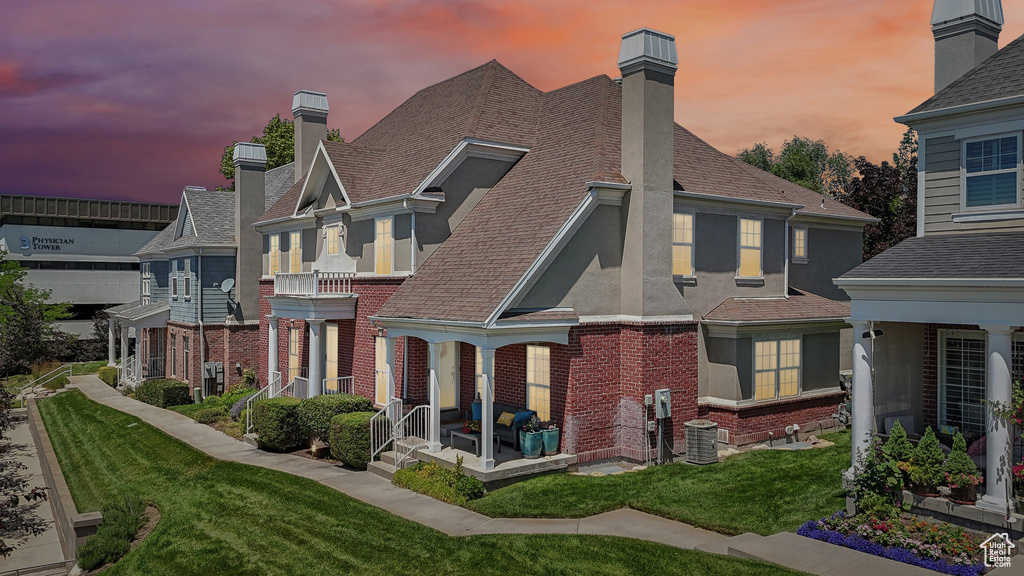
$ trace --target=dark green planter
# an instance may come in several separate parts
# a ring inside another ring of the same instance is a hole
[[[544,455],[553,455],[558,453],[559,448],[560,430],[556,428],[554,429],[550,429],[542,431],[543,440]]]
[[[544,445],[542,432],[536,432],[528,433],[520,430],[520,446],[523,457],[529,459],[539,458]]]

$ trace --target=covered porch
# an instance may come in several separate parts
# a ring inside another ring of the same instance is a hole
[[[169,318],[170,306],[166,300],[143,304],[138,302],[108,309],[108,365],[119,367],[119,385],[135,386],[146,380],[164,378],[166,362],[166,329]],[[121,358],[115,363],[115,321],[120,324],[120,342]],[[129,354],[132,333],[135,341],[134,352]]]

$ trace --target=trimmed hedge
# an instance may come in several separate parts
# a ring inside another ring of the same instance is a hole
[[[364,411],[366,412],[353,412],[336,416],[331,420],[330,443],[330,452],[331,456],[347,465],[360,470],[365,470],[370,460],[370,419],[374,416],[374,412]]]
[[[252,408],[252,421],[261,447],[274,451],[292,451],[305,444],[306,438],[298,421],[298,407],[301,401],[296,398],[284,397],[255,402]]]
[[[421,462],[411,467],[396,471],[393,477],[393,484],[434,498],[442,501],[461,506],[465,506],[467,501],[482,497],[485,492],[483,483],[477,478],[464,475],[460,458],[453,469],[446,469],[435,462],[425,463]]]
[[[298,409],[299,422],[308,437],[317,438],[329,444],[332,420],[336,415],[356,412],[366,412],[374,410],[372,401],[365,397],[346,394],[334,394],[330,395],[320,395],[302,401]]]
[[[210,424],[229,417],[227,409],[222,406],[215,406],[213,407],[207,407],[200,410],[195,413],[194,419],[197,423],[204,424]]]
[[[111,387],[116,387],[118,383],[118,371],[117,367],[109,366],[104,366],[99,368],[97,374],[100,379]]]
[[[96,533],[77,549],[76,554],[77,564],[84,570],[91,570],[117,561],[129,551],[131,543],[140,529],[146,524],[145,505],[137,496],[125,495],[113,505],[105,506],[102,511],[103,521],[98,528]]]
[[[175,380],[148,380],[138,386],[135,392],[135,399],[156,406],[163,408],[193,403],[188,384]]]

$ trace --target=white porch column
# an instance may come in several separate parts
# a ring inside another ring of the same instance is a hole
[[[396,397],[395,371],[396,357],[396,347],[397,339],[392,337],[386,337],[386,402],[389,403]],[[396,413],[393,407],[390,412],[389,417],[393,423],[397,423],[403,414]]]
[[[124,361],[128,358],[129,354],[128,355],[129,328],[126,324],[122,324],[121,331],[121,354],[120,356],[122,365],[124,365]]]
[[[986,441],[986,494],[978,501],[977,506],[1003,514],[1007,511],[1010,502],[1012,457],[1012,447],[1008,423],[989,414]],[[986,397],[988,401],[1008,404],[1011,399],[1012,386],[1011,375],[1012,328],[1005,326],[980,326],[988,332],[988,348]]]
[[[323,383],[323,368],[325,356],[321,344],[321,339],[323,328],[323,320],[319,319],[306,320],[309,327],[308,391],[308,396],[313,397],[321,394]]]
[[[429,452],[437,452],[441,450],[440,433],[440,385],[437,371],[440,364],[440,357],[441,345],[433,342],[428,342],[429,373],[428,382],[429,389],[428,393],[430,409],[428,448]]]
[[[108,314],[108,362],[107,366],[116,366],[116,352],[115,327],[116,321],[114,317]]]
[[[856,467],[861,454],[871,447],[872,434],[875,424],[873,399],[872,355],[871,338],[863,336],[869,329],[869,323],[864,321],[849,321],[853,329],[852,392],[852,429],[851,433],[852,447],[852,467]]]
[[[138,384],[142,382],[142,366],[143,362],[142,349],[142,341],[143,329],[136,327],[135,364],[135,383]]]
[[[494,348],[480,348],[481,356],[483,382],[481,388],[481,460],[485,470],[493,469],[495,464],[493,456],[494,449],[493,430],[494,425],[493,412],[494,380]]]
[[[269,385],[272,377],[272,373],[279,370],[279,347],[278,318],[272,315],[267,315],[268,325],[268,361],[267,382],[263,385]]]

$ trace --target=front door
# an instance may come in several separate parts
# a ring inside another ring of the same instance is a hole
[[[439,343],[440,349],[440,362],[438,368],[438,376],[440,387],[440,409],[458,409],[458,356],[459,344],[455,341]]]

